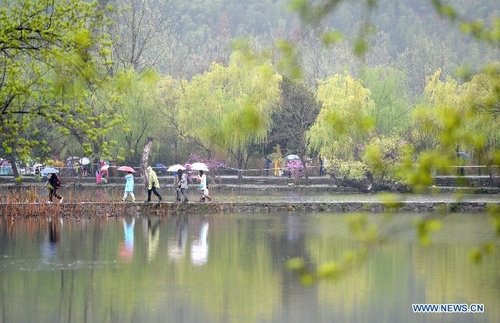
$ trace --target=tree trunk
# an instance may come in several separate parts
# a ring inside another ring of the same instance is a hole
[[[146,143],[142,153],[140,167],[141,171],[141,175],[144,179],[145,187],[147,188],[149,184],[148,182],[148,178],[146,170],[148,166],[148,162],[150,150],[153,142],[153,138],[152,137],[148,137],[146,141]]]
[[[17,166],[15,162],[15,160],[9,160],[9,162],[11,166],[14,179],[17,179],[19,176],[19,172]],[[16,183],[18,183],[17,180]]]

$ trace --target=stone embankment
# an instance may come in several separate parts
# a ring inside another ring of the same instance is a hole
[[[48,204],[41,203],[31,204],[27,203],[7,204],[0,204],[0,216],[15,218],[20,217],[39,217],[56,216],[80,218],[105,217],[112,217],[139,214],[147,215],[152,213],[161,215],[176,214],[193,214],[262,213],[328,212],[335,213],[382,213],[387,212],[403,214],[428,213],[471,213],[500,212],[500,202],[465,202],[420,202],[413,201],[409,202],[388,203],[378,202],[328,202],[308,203],[300,202],[278,202],[230,203],[226,202],[208,203],[176,203],[172,202],[162,203],[127,203],[121,202],[91,203],[87,202],[79,203]]]

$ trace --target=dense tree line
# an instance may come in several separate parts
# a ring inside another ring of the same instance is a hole
[[[323,15],[323,10],[307,13],[297,0],[288,4],[306,22],[319,13],[315,22],[301,27],[299,18],[285,9],[285,1],[182,1],[103,0],[93,4],[75,0],[67,3],[25,0],[22,6],[8,0],[1,11],[4,21],[2,48],[2,156],[14,161],[45,160],[85,154],[95,158],[103,157],[123,163],[138,164],[145,139],[155,138],[151,160],[167,164],[186,161],[193,152],[221,160],[237,168],[260,166],[263,156],[271,154],[279,148],[282,154],[297,153],[302,157],[327,158],[353,177],[368,171],[383,178],[391,173],[388,168],[395,158],[404,158],[401,142],[409,143],[412,157],[440,148],[451,164],[456,149],[467,150],[480,163],[495,163],[499,143],[498,124],[498,39],[492,38],[473,25],[469,36],[461,36],[437,14],[450,12],[425,1],[376,1],[374,7],[330,0],[332,15]],[[489,28],[497,17],[493,2],[474,7],[465,1],[457,1],[452,20],[483,18],[485,28]],[[440,121],[438,111],[451,102],[460,122],[453,125],[466,133],[443,143],[442,132],[456,133],[446,126],[447,119]],[[374,157],[387,157],[382,165],[376,163]],[[461,75],[469,78],[460,78],[453,73],[462,66]],[[191,37],[205,28],[205,37]],[[481,134],[480,138],[471,138],[470,133]],[[444,98],[437,101],[436,92]]]

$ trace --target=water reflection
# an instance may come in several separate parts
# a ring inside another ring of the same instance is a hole
[[[148,233],[148,261],[151,262],[155,257],[157,253],[160,235],[160,223],[161,221],[159,217],[155,217],[155,218],[148,217],[147,221]]]
[[[184,257],[187,244],[188,232],[188,216],[180,214],[174,217],[175,225],[175,235],[172,236],[168,245],[168,252],[169,258],[175,262],[181,261]]]
[[[63,221],[58,219],[52,220],[50,217],[47,222],[47,234],[42,244],[42,259],[48,261],[53,260],[56,256],[59,243],[60,239],[60,231],[59,222],[62,226]]]
[[[208,222],[205,218],[201,226],[198,239],[194,240],[191,247],[191,260],[194,265],[202,265],[206,263],[208,259],[208,245],[207,241],[208,235],[208,230],[209,226]]]
[[[500,287],[498,280],[500,253],[494,250],[479,266],[468,261],[468,252],[494,233],[487,216],[480,214],[444,216],[443,231],[435,236],[433,245],[423,249],[418,243],[411,225],[414,214],[396,215],[398,224],[409,229],[390,237],[385,244],[371,250],[368,259],[354,266],[337,281],[322,281],[311,286],[303,286],[296,275],[285,268],[286,260],[301,256],[312,270],[332,261],[340,262],[360,245],[348,232],[345,215],[324,213],[318,214],[251,214],[208,215],[128,216],[122,218],[102,218],[90,220],[18,220],[0,219],[0,322],[306,322],[500,322]],[[477,303],[485,305],[485,314],[412,314],[412,303]]]
[[[120,259],[124,262],[128,262],[132,261],[134,250],[134,234],[135,218],[131,218],[128,223],[126,219],[122,219],[124,231],[124,242],[120,243],[119,250]]]

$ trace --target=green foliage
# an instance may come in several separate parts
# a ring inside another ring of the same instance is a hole
[[[34,148],[45,143],[37,138],[30,138],[29,134],[38,130],[37,126],[46,123],[58,125],[60,133],[64,135],[71,134],[79,139],[80,143],[87,152],[91,151],[91,144],[99,145],[99,135],[110,131],[117,122],[113,115],[93,115],[93,109],[88,107],[94,96],[92,85],[102,81],[97,68],[99,59],[105,60],[108,44],[107,35],[94,33],[103,24],[102,13],[96,3],[75,0],[67,1],[6,1],[0,9],[0,19],[2,26],[0,33],[0,68],[4,76],[0,84],[0,103],[3,107],[0,116],[0,135],[3,152],[11,155],[13,159],[26,159]]]
[[[388,135],[396,131],[404,133],[409,126],[410,120],[410,113],[411,107],[409,106],[410,98],[408,77],[405,72],[389,67],[378,67],[374,68],[367,68],[363,70],[362,78],[364,87],[368,88],[371,92],[371,99],[374,101],[375,107],[373,114],[376,124],[376,130],[378,135]]]
[[[385,180],[387,176],[392,179],[396,178],[399,167],[399,162],[405,146],[407,144],[402,137],[397,134],[379,137],[374,137],[367,145],[363,156],[363,160],[367,167],[367,168],[376,180]]]
[[[365,178],[366,174],[366,164],[360,161],[351,161],[335,160],[331,160],[326,168],[329,173],[334,173],[338,177],[342,178],[357,179],[361,179]]]
[[[278,145],[287,152],[299,155],[301,157],[305,157],[308,149],[308,144],[306,136],[306,132],[314,122],[320,110],[320,104],[316,101],[314,92],[302,82],[293,81],[285,76],[280,85],[281,100],[273,113],[272,117],[273,123],[272,130],[268,138],[267,144],[271,147]]]
[[[423,218],[419,218],[415,220],[414,224],[417,230],[417,236],[421,245],[424,246],[429,246],[431,243],[431,236],[430,236],[432,232],[440,231],[442,227],[442,224],[440,220],[430,218],[430,219]]]
[[[364,88],[360,82],[348,75],[340,75],[338,74],[320,83],[317,93],[317,100],[322,103],[322,107],[314,125],[308,131],[307,136],[310,141],[311,148],[319,151],[321,155],[329,159],[360,160],[359,152],[361,147],[366,141],[367,137],[373,128],[374,122],[371,114],[374,107],[374,102],[370,97],[371,93],[369,89]]]
[[[498,122],[494,116],[498,113],[499,91],[499,79],[498,71],[494,74],[479,74],[475,76],[468,82],[460,84],[455,80],[448,78],[445,82],[440,79],[440,71],[438,71],[430,78],[425,90],[427,101],[416,108],[412,116],[413,124],[412,140],[418,152],[437,149],[441,155],[445,154],[451,163],[455,160],[458,147],[461,151],[477,152],[485,160],[492,160],[499,147],[500,140]]]
[[[257,57],[249,61],[249,56],[236,51],[231,57],[230,64],[226,67],[214,63],[210,71],[196,77],[185,85],[183,96],[180,103],[179,117],[178,121],[182,131],[195,138],[206,147],[218,146],[233,151],[245,151],[248,146],[254,143],[261,143],[267,136],[271,128],[271,114],[279,97],[279,84],[281,77],[275,73],[271,64],[267,61],[261,61]]]
[[[146,137],[161,133],[162,124],[158,121],[161,115],[156,103],[157,98],[161,97],[156,88],[163,83],[155,72],[148,70],[138,73],[131,69],[121,71],[114,77],[114,83],[110,90],[119,96],[120,107],[119,110],[123,119],[122,127],[116,127],[112,136],[108,136],[107,143],[112,138],[117,141],[112,154],[113,159],[120,158],[128,162],[135,164],[140,164],[140,157]]]

